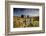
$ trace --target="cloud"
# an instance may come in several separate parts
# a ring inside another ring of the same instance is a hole
[[[29,15],[30,17],[33,16],[39,16],[39,9],[34,9],[24,8],[26,9],[22,8],[16,8],[18,9],[14,9],[14,14],[13,12],[14,16],[21,16],[22,14],[25,15]]]

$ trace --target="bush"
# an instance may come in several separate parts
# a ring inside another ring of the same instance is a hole
[[[34,21],[34,26],[37,27],[39,26],[39,21]]]

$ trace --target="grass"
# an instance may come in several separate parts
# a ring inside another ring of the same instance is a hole
[[[15,28],[19,28],[23,27],[21,28],[26,27],[39,27],[39,17],[35,17],[23,18],[15,16],[13,16],[13,27]]]

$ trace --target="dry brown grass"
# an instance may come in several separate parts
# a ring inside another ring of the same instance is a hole
[[[31,18],[33,17],[27,18],[23,18],[15,16],[13,16],[13,24],[14,28],[18,27],[16,28],[21,27],[36,27],[37,26],[38,28],[39,24],[39,17],[35,17]],[[34,20],[34,18],[35,18],[35,19]],[[25,21],[25,19],[26,19],[26,20]],[[37,21],[37,19],[38,19],[38,20]]]

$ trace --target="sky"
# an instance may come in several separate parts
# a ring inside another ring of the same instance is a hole
[[[13,8],[13,16],[21,16],[22,14],[26,16],[29,15],[30,17],[35,16],[39,16],[39,9],[27,8]]]

